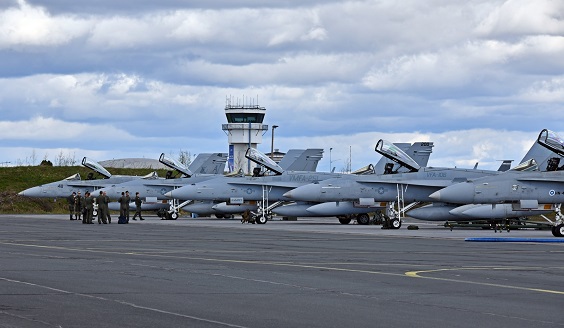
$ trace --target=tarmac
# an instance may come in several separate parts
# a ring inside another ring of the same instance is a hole
[[[273,220],[264,225],[242,224],[237,219],[186,218],[170,221],[153,216],[130,224],[86,225],[62,215],[0,215],[0,327],[444,327],[564,327],[564,243],[537,242],[533,239],[556,239],[548,230],[515,230],[501,233],[491,230],[455,228],[451,231],[435,223],[407,221],[400,230],[385,230],[378,226],[342,225],[334,218],[299,219],[295,221]],[[466,242],[467,238],[519,238],[522,242]],[[408,224],[417,224],[418,230],[406,230]]]

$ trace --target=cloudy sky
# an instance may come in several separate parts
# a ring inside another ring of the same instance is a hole
[[[227,151],[227,138],[221,128],[227,96],[241,101],[258,98],[259,105],[268,108],[264,124],[276,124],[275,148],[323,148],[327,151],[319,169],[329,170],[329,148],[338,171],[352,153],[353,169],[379,160],[373,146],[381,138],[396,142],[434,141],[435,147],[429,165],[469,167],[480,161],[480,168],[497,168],[500,159],[520,159],[544,127],[564,135],[564,4],[562,0],[426,0],[380,1],[282,0],[158,0],[0,0],[0,162],[27,163],[45,158],[54,161],[57,156],[81,158],[87,156],[97,160],[130,157],[158,158],[161,152],[176,154],[181,150],[193,153]],[[270,152],[270,130],[258,150]]]

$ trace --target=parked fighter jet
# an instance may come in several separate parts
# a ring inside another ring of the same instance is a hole
[[[133,194],[139,191],[144,201],[141,208],[144,210],[160,210],[159,214],[167,218],[174,219],[178,217],[177,211],[168,211],[178,205],[161,196],[166,192],[172,190],[178,182],[191,177],[194,179],[206,179],[206,177],[214,177],[219,174],[223,173],[227,159],[227,153],[200,153],[188,167],[176,160],[167,156],[162,152],[158,161],[172,169],[167,172],[165,179],[157,176],[149,176],[117,184],[111,184],[101,189],[101,191],[105,191],[111,199],[118,199],[124,191],[129,191]],[[119,203],[112,202],[109,206],[110,210],[119,210]],[[177,171],[182,177],[178,178],[173,177]],[[129,207],[135,207],[132,202]]]
[[[17,195],[36,198],[62,198],[67,197],[74,192],[80,191],[83,195],[87,191],[93,192],[100,189],[109,184],[115,183],[114,184],[126,182],[135,179],[142,178],[139,176],[135,176],[113,175],[110,173],[98,163],[85,157],[82,159],[82,165],[93,170],[94,172],[90,172],[86,180],[82,180],[80,174],[78,173],[62,180],[34,187],[24,190]],[[96,179],[95,172],[104,177],[101,179]],[[157,172],[153,172],[146,176],[147,177],[155,176]]]
[[[380,140],[376,146],[376,151],[392,159],[410,169],[410,173],[358,176],[343,176],[303,186],[290,191],[283,195],[296,200],[322,203],[311,207],[307,211],[321,215],[334,215],[355,214],[361,212],[363,207],[370,208],[374,213],[378,208],[387,210],[385,216],[389,218],[391,227],[398,229],[401,225],[401,214],[419,203],[434,201],[428,196],[433,192],[452,184],[479,177],[499,174],[500,172],[472,169],[420,167],[413,162],[406,154],[395,148],[388,142]],[[417,218],[432,218],[444,212],[448,213],[451,208],[442,204],[433,204],[433,206],[418,209],[420,216]],[[370,221],[367,214],[362,213],[357,215],[357,221],[361,224],[366,224]],[[350,218],[341,217],[340,222],[345,224],[350,222]],[[394,210],[394,202],[398,202],[398,210]],[[441,220],[445,220],[445,216],[441,214]],[[412,203],[406,207],[403,203]],[[451,219],[457,219],[453,215]],[[541,158],[542,163],[545,158]]]
[[[246,157],[274,173],[268,176],[259,167],[255,169],[254,176],[234,179],[215,179],[200,183],[188,185],[165,195],[169,197],[185,198],[242,204],[252,202],[260,202],[257,215],[259,223],[266,223],[270,216],[272,209],[276,208],[284,203],[292,200],[282,195],[292,189],[305,184],[343,175],[338,173],[286,171],[263,154],[254,149],[248,149]],[[303,204],[293,204],[289,213],[295,214],[308,214],[304,211]],[[428,158],[432,144],[428,143],[421,151]],[[355,173],[360,174],[373,171],[373,166],[369,165],[360,172]],[[387,169],[391,169],[395,166],[391,162]]]
[[[542,213],[546,211],[556,211],[556,218],[553,224],[552,232],[555,237],[564,237],[564,218],[561,212],[561,205],[564,200],[564,165],[559,167],[560,158],[556,158],[549,161],[548,172],[528,172],[510,171],[496,176],[477,178],[461,183],[452,185],[433,193],[429,197],[436,201],[460,204],[471,204],[461,206],[452,210],[467,216],[469,211],[488,212],[499,212],[509,208],[515,211],[525,212],[529,215]],[[561,155],[564,155],[564,141],[554,133],[545,129],[539,134],[538,143]]]
[[[261,166],[267,161],[280,171],[290,171],[315,172],[318,163],[322,157],[323,149],[289,150],[279,163],[277,164],[263,154],[254,149],[250,152],[260,153],[265,158],[259,157],[250,158]],[[191,204],[182,208],[184,210],[201,215],[214,214],[218,217],[245,212],[245,210],[256,211],[258,206],[256,201],[249,202],[245,201],[231,201],[227,199],[223,201],[218,201],[211,199],[196,200]],[[232,181],[233,178],[242,178],[240,177],[218,177],[218,179],[226,178],[226,181]],[[257,172],[255,167],[255,173],[262,174]]]

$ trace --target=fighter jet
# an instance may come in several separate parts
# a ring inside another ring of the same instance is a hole
[[[508,171],[500,175],[473,179],[441,189],[433,193],[429,197],[436,201],[452,203],[465,204],[452,210],[467,216],[469,211],[477,212],[480,216],[482,212],[501,212],[505,209],[527,213],[531,215],[552,211],[556,212],[555,222],[549,221],[553,224],[552,232],[555,237],[564,237],[564,218],[561,212],[561,204],[564,200],[564,166],[558,166],[561,158],[552,158],[549,163],[547,172],[534,171],[530,172]],[[545,129],[539,135],[537,142],[560,155],[564,155],[564,141],[553,132]]]
[[[381,139],[377,144],[375,150],[379,153],[397,162],[410,169],[410,173],[396,174],[371,175],[361,176],[343,176],[303,186],[287,192],[284,196],[295,200],[321,203],[306,209],[310,212],[321,215],[338,215],[341,223],[346,224],[350,222],[350,217],[343,216],[362,212],[362,208],[367,208],[366,213],[357,214],[357,221],[361,224],[369,224],[368,212],[378,212],[385,218],[388,223],[389,227],[397,229],[401,226],[401,215],[416,205],[426,202],[433,202],[429,195],[434,192],[449,185],[464,181],[470,178],[498,175],[500,171],[494,171],[471,169],[422,167],[414,163],[411,158],[388,142]],[[434,205],[418,209],[419,218],[424,219],[434,218],[440,214],[447,213],[453,208],[440,204],[432,204]],[[441,220],[445,221],[445,215],[440,215]],[[385,214],[377,210],[379,209],[385,210]],[[393,207],[397,202],[398,208]],[[457,219],[452,214],[452,219]],[[407,207],[404,203],[410,203]]]
[[[248,177],[232,179],[215,179],[200,183],[188,185],[165,194],[169,197],[186,198],[222,202],[228,202],[232,204],[242,204],[252,202],[260,202],[256,215],[258,223],[266,223],[270,217],[274,208],[282,209],[281,205],[292,200],[284,196],[286,192],[299,186],[313,182],[321,181],[329,178],[344,175],[340,173],[289,171],[283,169],[263,154],[254,149],[249,148],[245,156],[263,167],[265,171],[261,171],[260,167],[255,168],[254,177]],[[311,204],[293,204],[290,212],[284,212],[293,214],[305,212],[303,206],[311,206]],[[373,166],[369,165],[356,174],[360,174],[373,171]],[[391,163],[387,168],[393,168],[395,164]],[[272,173],[271,175],[266,174],[266,169]],[[433,145],[426,145],[429,149]],[[430,152],[426,152],[427,157]]]
[[[114,184],[123,183],[135,179],[142,178],[138,176],[113,175],[98,163],[86,157],[84,157],[82,161],[82,165],[91,169],[94,171],[89,173],[86,180],[81,179],[79,172],[65,179],[58,181],[30,188],[18,193],[18,195],[35,198],[56,198],[67,197],[74,192],[80,191],[83,195],[87,191],[94,192],[110,184]],[[96,179],[95,173],[101,175],[103,179]],[[156,172],[151,172],[147,177],[156,175]]]
[[[282,159],[278,165],[265,155],[254,149],[247,152],[261,154],[258,156],[252,156],[251,160],[263,166],[266,163],[276,170],[280,171],[291,170],[299,170],[302,172],[314,172],[320,159],[322,158],[323,149],[290,150]],[[218,217],[244,212],[246,210],[255,211],[258,207],[256,201],[249,202],[245,202],[234,199],[226,199],[220,200],[203,198],[203,199],[187,197],[195,201],[191,204],[183,207],[184,210],[201,215],[214,214]],[[178,194],[177,191],[181,188],[172,191],[167,196],[174,195],[175,198],[186,199],[184,194]],[[229,182],[240,177],[218,177],[214,180]],[[255,169],[255,175],[263,175],[260,167]]]
[[[172,169],[167,172],[166,177],[162,178],[155,175],[151,175],[121,183],[112,183],[99,190],[105,191],[111,199],[117,199],[126,191],[130,191],[131,195],[138,191],[144,200],[142,206],[142,210],[159,210],[159,215],[169,219],[175,219],[179,216],[177,210],[170,210],[179,204],[164,198],[163,194],[171,190],[188,178],[202,181],[208,178],[216,176],[223,173],[227,159],[227,153],[200,153],[188,167],[176,160],[162,153],[158,161]],[[112,210],[119,210],[119,203],[111,202],[109,208]],[[129,207],[135,207],[132,202]]]

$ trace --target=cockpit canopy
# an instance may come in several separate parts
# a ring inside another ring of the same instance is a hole
[[[277,174],[281,174],[284,170],[270,158],[268,157],[264,154],[257,150],[253,148],[248,148],[245,157],[259,165],[264,167],[276,173]]]
[[[543,129],[540,133],[537,142],[543,146],[547,148],[561,156],[564,156],[564,140],[553,131],[547,129]]]
[[[102,175],[106,178],[110,178],[112,175],[105,168],[95,161],[91,160],[86,157],[84,157],[82,161],[82,165],[89,168],[98,173]]]
[[[420,165],[402,150],[391,142],[381,139],[376,143],[375,151],[395,162],[409,169],[410,171],[415,172],[420,169]]]
[[[180,172],[186,176],[190,178],[193,174],[185,165],[174,159],[166,156],[164,155],[166,154],[162,153],[159,158],[159,162],[171,168]]]

